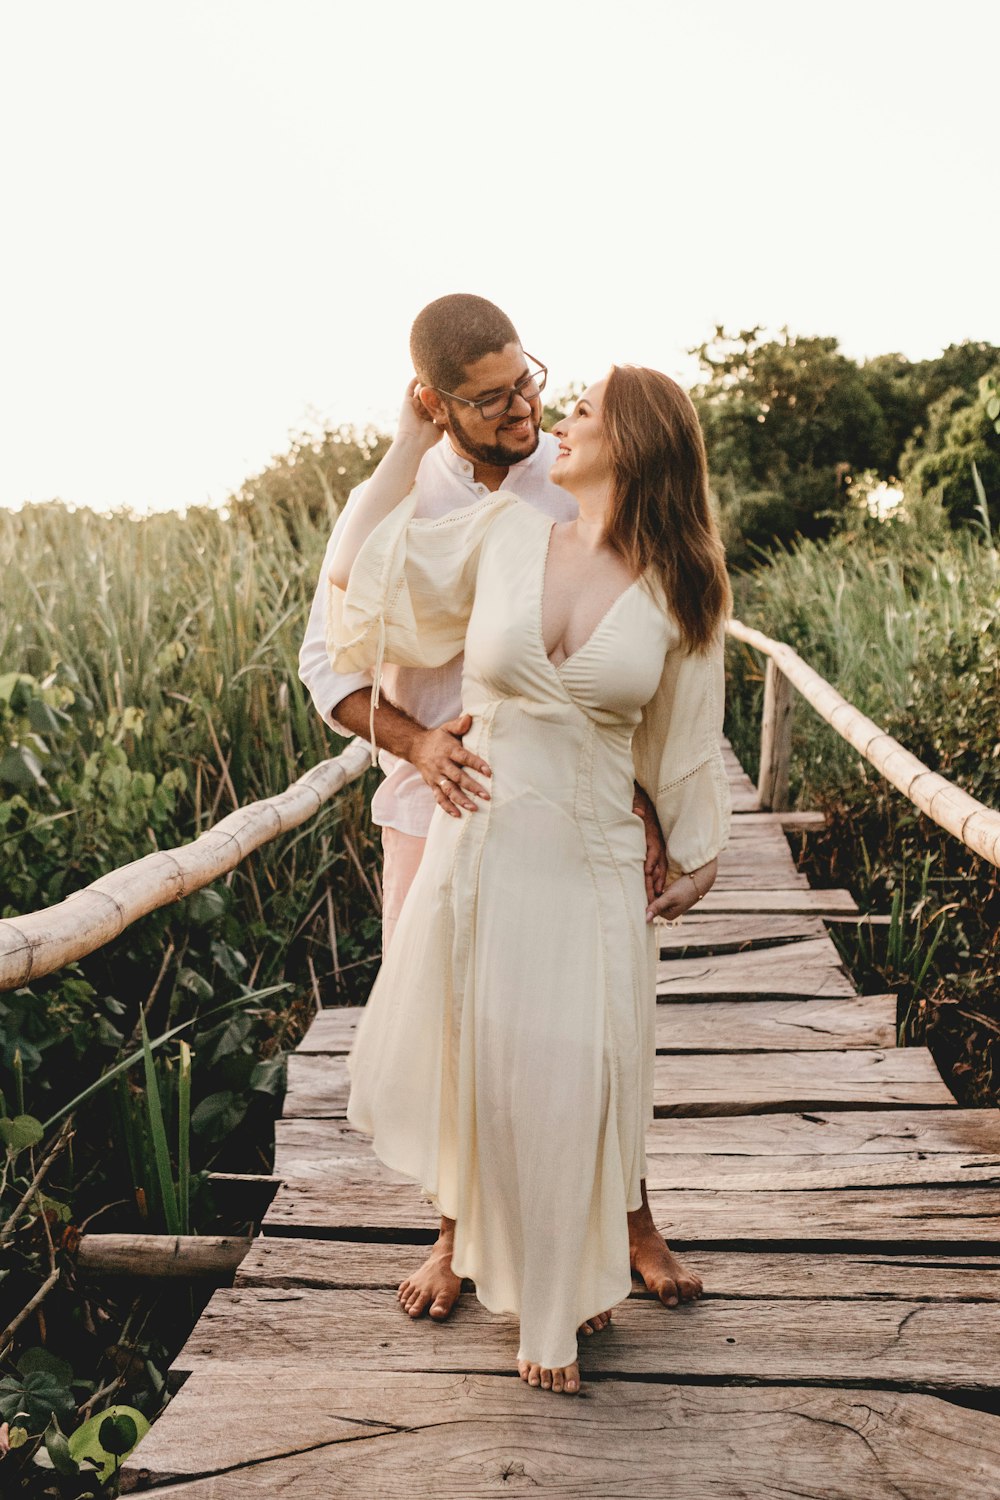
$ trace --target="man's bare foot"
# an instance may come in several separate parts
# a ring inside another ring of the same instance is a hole
[[[589,1335],[602,1330],[609,1325],[612,1317],[610,1310],[592,1316],[581,1324],[578,1331]]]
[[[699,1276],[686,1268],[671,1251],[653,1222],[643,1182],[643,1203],[641,1208],[628,1214],[628,1220],[631,1267],[642,1279],[648,1291],[653,1292],[665,1306],[676,1306],[679,1301],[697,1300],[702,1294],[703,1284]]]
[[[574,1363],[563,1368],[551,1369],[530,1362],[518,1360],[518,1371],[521,1379],[531,1386],[563,1393],[576,1394],[580,1388],[580,1378],[579,1363]]]
[[[454,1243],[454,1221],[443,1219],[438,1239],[427,1258],[418,1270],[402,1282],[397,1293],[399,1302],[410,1317],[416,1319],[426,1311],[433,1320],[441,1321],[448,1317],[461,1291],[461,1280],[453,1273],[451,1265]]]

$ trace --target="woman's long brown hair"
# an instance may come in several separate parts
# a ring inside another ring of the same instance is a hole
[[[647,572],[662,586],[668,606],[678,621],[683,645],[690,651],[703,651],[717,639],[719,627],[733,607],[721,538],[710,506],[705,444],[695,408],[686,392],[671,378],[653,369],[625,365],[611,367],[602,401],[602,422],[611,457],[614,487],[606,534],[609,542],[638,575]]]

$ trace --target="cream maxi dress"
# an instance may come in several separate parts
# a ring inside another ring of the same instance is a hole
[[[626,1212],[640,1207],[646,1125],[652,1117],[656,953],[653,926],[645,924],[644,830],[632,807],[634,778],[654,797],[674,873],[697,868],[719,853],[728,831],[729,799],[720,750],[723,701],[722,643],[700,657],[679,651],[677,625],[641,580],[618,597],[584,645],[556,668],[547,657],[541,632],[541,602],[552,521],[505,490],[440,519],[412,519],[413,499],[406,500],[367,538],[345,592],[331,588],[329,649],[337,671],[380,670],[383,661],[436,668],[464,650],[463,707],[474,719],[464,743],[492,766],[491,800],[458,820],[436,810],[421,864],[363,1016],[350,1060],[349,1122],[370,1135],[380,1160],[420,1182],[442,1213],[456,1220],[454,1271],[473,1280],[485,1307],[521,1318],[520,1358],[554,1369],[576,1360],[578,1324],[626,1297],[631,1287]]]

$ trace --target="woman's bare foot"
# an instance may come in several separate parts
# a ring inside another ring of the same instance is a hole
[[[563,1393],[575,1394],[579,1392],[580,1386],[579,1363],[574,1363],[563,1368],[551,1369],[530,1362],[518,1360],[518,1371],[521,1379],[531,1386]]]
[[[453,1273],[451,1265],[454,1243],[455,1221],[442,1218],[439,1237],[427,1258],[418,1270],[402,1282],[397,1293],[399,1302],[410,1317],[416,1319],[426,1311],[433,1320],[440,1321],[448,1317],[461,1291],[461,1280]]]
[[[610,1310],[592,1316],[581,1324],[578,1331],[589,1335],[602,1330],[609,1325],[612,1317]]]
[[[654,1224],[643,1183],[642,1187],[643,1201],[641,1208],[628,1214],[628,1220],[631,1267],[642,1279],[648,1291],[653,1292],[665,1306],[676,1306],[679,1301],[697,1300],[703,1292],[703,1283],[697,1274],[687,1269],[671,1251]]]

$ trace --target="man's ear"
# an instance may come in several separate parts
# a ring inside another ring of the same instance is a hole
[[[435,424],[443,428],[447,426],[448,414],[446,406],[439,392],[431,386],[420,386],[419,400]]]

